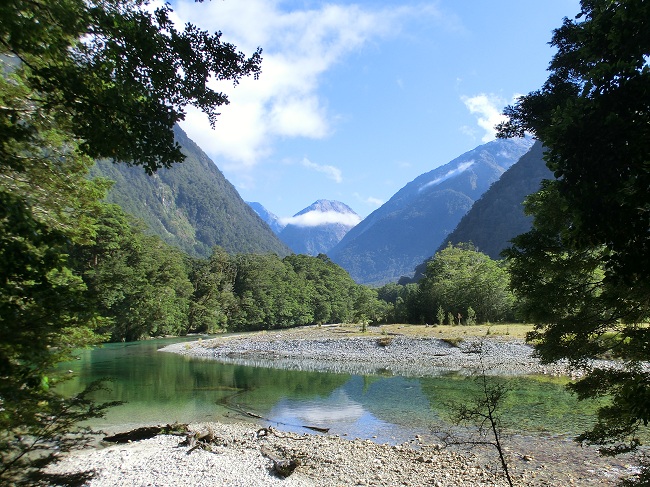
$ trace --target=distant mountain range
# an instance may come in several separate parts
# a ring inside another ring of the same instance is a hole
[[[316,255],[330,251],[344,237],[347,232],[361,221],[359,215],[346,205],[338,201],[318,200],[313,204],[297,213],[290,219],[279,234],[280,239],[296,253],[311,255]]]
[[[417,266],[416,278],[423,270],[426,260],[447,242],[471,242],[495,259],[512,237],[530,228],[530,220],[524,216],[521,204],[525,197],[538,189],[541,179],[553,176],[542,161],[542,147],[529,139],[499,140],[482,145],[444,165],[420,176],[402,188],[385,204],[363,220],[349,206],[337,201],[319,200],[283,222],[257,202],[246,203],[206,154],[177,126],[175,135],[186,156],[186,161],[169,170],[161,169],[153,176],[147,176],[141,168],[99,160],[92,171],[92,176],[103,176],[116,182],[106,198],[145,222],[151,232],[194,256],[207,257],[216,244],[231,253],[273,253],[284,256],[293,252],[311,255],[325,253],[360,283],[376,285],[397,281],[403,276],[412,277]]]
[[[537,141],[530,150],[501,176],[481,197],[461,220],[455,229],[441,245],[442,249],[449,243],[471,242],[482,252],[494,259],[499,259],[501,251],[508,247],[512,238],[529,230],[532,224],[532,218],[524,214],[523,202],[527,196],[539,190],[542,179],[553,179],[553,173],[547,168],[543,159],[543,145]]]
[[[386,203],[349,231],[345,236],[328,254],[333,261],[343,267],[359,283],[378,285],[396,281],[402,276],[412,276],[416,266],[431,256],[485,191],[532,147],[533,139],[509,139],[490,142],[464,154],[448,163],[420,176],[401,189]]]
[[[144,221],[151,232],[158,235],[168,243],[179,247],[191,255],[205,257],[209,256],[213,247],[217,245],[232,253],[275,253],[281,256],[291,254],[290,250],[258,215],[242,199],[234,187],[226,179],[214,163],[179,127],[174,127],[175,136],[186,157],[185,161],[168,170],[160,168],[154,176],[148,176],[141,167],[130,167],[124,164],[114,164],[109,161],[98,161],[92,171],[91,175],[105,177],[116,182],[108,195],[108,201],[119,205],[127,212]]]

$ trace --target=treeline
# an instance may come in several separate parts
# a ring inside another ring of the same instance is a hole
[[[350,322],[365,324],[387,323],[470,324],[514,319],[514,299],[508,288],[508,274],[502,265],[468,245],[449,246],[438,253],[428,264],[424,278],[417,284],[389,284],[377,289],[356,284],[348,273],[325,256],[291,255],[281,258],[274,254],[230,254],[216,246],[208,259],[195,258],[147,233],[144,226],[116,205],[102,203],[96,211],[95,238],[87,244],[74,244],[70,250],[70,268],[84,281],[87,303],[104,319],[97,331],[111,341],[131,341],[156,336],[282,328],[315,324]]]
[[[182,251],[163,242],[160,238],[146,234],[144,227],[114,204],[101,205],[97,215],[95,237],[91,243],[73,246],[70,252],[70,266],[84,281],[89,304],[106,319],[98,331],[113,341],[130,341],[152,336],[183,335],[192,332],[214,332],[278,328],[336,322],[361,322],[380,321],[386,314],[387,304],[378,300],[376,291],[356,284],[345,271],[323,255],[316,257],[293,255],[281,258],[274,254],[247,254],[231,255],[216,246],[208,259],[192,258]]]

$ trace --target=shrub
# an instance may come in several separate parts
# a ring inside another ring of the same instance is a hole
[[[467,311],[466,325],[470,326],[475,325],[476,323],[476,313],[472,307],[470,306]]]
[[[392,343],[393,339],[392,337],[388,336],[383,336],[377,340],[377,342],[378,346],[382,347],[386,347],[390,345]]]

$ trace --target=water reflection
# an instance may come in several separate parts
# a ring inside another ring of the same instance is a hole
[[[422,378],[341,374],[224,364],[211,360],[202,360],[156,351],[170,341],[157,340],[130,344],[111,344],[99,349],[81,352],[79,360],[63,365],[64,370],[70,369],[76,374],[74,378],[61,386],[60,391],[67,395],[77,392],[94,380],[105,377],[113,377],[112,392],[97,396],[97,400],[120,400],[128,403],[110,410],[106,419],[95,422],[95,426],[106,428],[116,425],[133,425],[147,423],[218,421],[228,418],[241,419],[233,410],[253,412],[267,420],[267,424],[278,425],[287,430],[303,432],[306,425],[330,429],[330,433],[353,438],[372,438],[380,442],[399,443],[427,433],[449,417],[448,403],[465,401],[480,390],[472,377],[453,375]],[[513,389],[506,410],[506,420],[518,428],[517,432],[546,431],[568,433],[582,431],[594,408],[577,402],[557,381],[518,377],[490,379],[506,381]]]
[[[268,413],[271,424],[276,423],[285,430],[297,432],[308,432],[306,425],[329,429],[329,433],[352,438],[371,438],[380,443],[396,444],[412,439],[415,435],[427,432],[436,415],[425,396],[421,392],[418,380],[411,379],[351,376],[349,380],[338,389],[334,390],[328,397],[308,400],[284,399],[278,402]]]

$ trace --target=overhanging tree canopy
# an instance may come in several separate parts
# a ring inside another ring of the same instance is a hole
[[[149,172],[182,161],[183,157],[172,133],[173,125],[184,118],[184,106],[193,105],[205,111],[213,127],[218,115],[218,107],[229,102],[226,95],[209,87],[209,80],[231,80],[235,85],[243,76],[260,74],[261,48],[248,58],[231,44],[222,42],[220,32],[210,34],[189,23],[179,31],[170,18],[171,8],[166,5],[151,11],[146,0],[63,0],[54,2],[42,0],[8,0],[0,4],[0,53],[4,61],[3,72],[14,70],[31,90],[29,98],[19,105],[6,103],[0,111],[0,134],[3,163],[17,163],[5,141],[27,137],[33,129],[18,123],[29,110],[39,110],[40,116],[54,118],[56,123],[81,141],[81,149],[93,158],[107,157],[118,161],[141,165]]]
[[[544,143],[546,163],[556,176],[558,189],[571,214],[570,238],[578,245],[604,245],[607,250],[607,263],[613,274],[635,281],[639,276],[650,273],[650,118],[650,4],[642,0],[583,0],[581,12],[575,19],[565,19],[563,25],[554,32],[551,44],[558,49],[549,67],[551,74],[542,88],[523,97],[504,111],[510,121],[499,126],[501,137],[507,137],[530,132]]]
[[[511,267],[513,286],[529,318],[538,326],[530,336],[544,361],[568,358],[575,365],[588,366],[588,375],[572,386],[582,398],[609,396],[612,402],[600,410],[596,427],[577,439],[601,445],[603,453],[615,454],[635,449],[639,443],[639,430],[649,423],[650,375],[642,363],[650,359],[650,163],[650,3],[642,0],[582,0],[580,13],[555,30],[551,44],[558,49],[550,65],[550,76],[541,89],[520,98],[516,104],[504,110],[511,120],[499,127],[502,138],[530,132],[545,144],[545,160],[557,179],[545,182],[541,191],[527,201],[528,210],[535,218],[533,230],[513,240],[513,247],[506,252]],[[587,359],[605,356],[621,359],[621,369],[595,368]],[[638,480],[648,482],[647,470]]]
[[[0,6],[0,483],[34,485],[26,475],[53,457],[32,455],[36,447],[69,446],[67,434],[76,421],[102,412],[84,397],[69,400],[56,395],[49,386],[57,381],[52,366],[59,360],[69,358],[73,349],[100,340],[94,331],[103,319],[87,298],[87,288],[68,260],[71,245],[91,244],[97,235],[97,207],[107,188],[106,182],[87,180],[87,172],[94,159],[99,157],[141,166],[149,173],[184,159],[174,139],[173,124],[183,119],[186,105],[201,107],[214,125],[218,107],[228,102],[226,95],[209,88],[210,79],[238,81],[244,76],[260,74],[261,50],[248,57],[220,39],[221,33],[209,34],[188,23],[181,31],[171,22],[169,5],[151,11],[146,0],[5,0]]]

